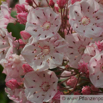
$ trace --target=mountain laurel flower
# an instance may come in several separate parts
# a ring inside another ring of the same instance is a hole
[[[7,95],[12,101],[16,103],[60,103],[60,96],[64,94],[65,95],[70,95],[72,94],[77,95],[81,95],[102,94],[103,84],[103,0],[16,0],[19,2],[15,5],[13,4],[17,3],[12,0],[0,0],[0,60],[0,67],[3,66],[3,72],[6,76],[4,85],[6,85],[5,91]]]
[[[69,64],[71,67],[78,68],[78,64],[82,57],[82,55],[83,55],[87,45],[89,45],[90,41],[90,39],[83,36],[78,35],[80,34],[75,33],[68,35],[66,35],[66,40],[68,43],[68,47],[67,52],[68,50],[67,55],[69,62]]]
[[[11,17],[11,9],[9,8],[7,3],[5,2],[3,2],[1,6],[0,7],[1,7],[0,14],[0,28],[6,28],[9,23],[15,23],[16,22],[16,18]]]
[[[26,31],[33,36],[33,37],[38,39],[41,40],[49,38],[57,34],[57,33],[59,29],[61,24],[61,20],[59,14],[56,14],[52,9],[48,7],[43,7],[45,8],[41,8],[31,9],[27,17],[26,29],[24,30]]]
[[[2,59],[6,58],[11,54],[13,53],[13,49],[14,43],[13,45],[14,38],[10,35],[12,34],[9,34],[7,30],[3,28],[0,28],[0,61],[1,63]]]
[[[103,77],[102,78],[103,72],[103,50],[101,53],[97,54],[93,57],[90,59],[89,66],[89,77],[94,86],[98,88],[103,88],[103,81],[102,83]]]
[[[21,77],[25,74],[23,70],[22,65],[26,63],[24,59],[21,55],[13,54],[11,55],[7,58],[4,58],[6,59],[2,61],[2,65],[4,68],[3,73],[7,75],[6,78],[5,82],[6,81],[7,81],[13,78],[17,80],[18,82],[23,80],[22,79]]]
[[[6,92],[8,97],[16,103],[30,103],[32,102],[28,101],[25,95],[24,89],[20,88],[21,89],[15,89],[13,90],[9,88],[5,88],[5,92]]]
[[[38,41],[32,37],[29,39],[29,43],[26,44],[21,53],[22,55],[25,59],[28,64],[35,70],[46,69],[50,68],[51,69],[56,67],[62,65],[63,60],[65,52],[65,50],[67,46],[67,45],[64,39],[62,38],[58,35],[57,36],[58,37],[60,38],[53,37],[48,39],[42,40],[38,40]]]
[[[74,30],[79,34],[84,36],[88,37],[92,38],[91,37],[95,36],[97,37],[101,35],[103,31],[103,20],[102,22],[103,15],[103,11],[99,4],[94,0],[82,0],[81,2],[77,2],[70,6],[69,9],[70,13],[69,11],[69,22]]]
[[[53,98],[57,92],[57,87],[58,79],[55,74],[54,72],[46,70],[47,71],[33,71],[26,74],[24,78],[25,94],[28,100],[34,103],[40,103],[47,102]]]
[[[84,64],[86,64],[88,68],[88,65],[91,58],[94,57],[96,55],[96,48],[98,47],[96,45],[95,43],[91,43],[90,44],[86,46],[86,48],[83,55],[82,56],[81,60],[79,61],[79,66],[81,67],[81,66],[83,66]],[[83,64],[83,65],[80,64]],[[81,65],[81,66],[80,66]]]

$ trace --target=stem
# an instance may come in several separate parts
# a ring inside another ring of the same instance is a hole
[[[47,3],[50,8],[50,6],[48,0],[46,0]]]
[[[70,94],[72,94],[76,88],[80,77],[80,73],[78,77],[78,78],[75,84],[73,89]]]
[[[36,4],[35,0],[33,0],[33,1],[36,6],[37,7],[38,7],[37,2]]]
[[[61,11],[61,28],[62,26],[63,22],[62,24],[63,20],[62,13],[62,8]]]

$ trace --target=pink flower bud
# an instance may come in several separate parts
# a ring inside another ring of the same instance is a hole
[[[30,34],[25,31],[21,31],[20,33],[21,37],[25,40],[29,39],[31,36]]]
[[[76,91],[75,90],[74,95],[81,95],[80,92],[81,91]]]
[[[78,70],[79,68],[79,72],[80,72],[84,73],[86,77],[89,77],[89,71],[87,65],[87,63],[80,63],[79,66]]]
[[[54,97],[52,99],[51,103],[60,103],[60,95],[63,95],[63,93],[58,90]]]
[[[95,93],[99,92],[99,89],[97,88],[93,85],[91,85],[91,88],[92,92],[96,92]]]
[[[87,67],[87,63],[80,63],[79,66],[78,70],[79,68],[79,72],[86,73],[88,69]]]
[[[20,86],[16,79],[13,79],[9,80],[7,83],[6,81],[6,86],[11,89],[15,89],[20,87]]]
[[[30,5],[32,5],[33,4],[32,0],[26,0],[26,2]]]
[[[56,12],[59,12],[59,8],[58,4],[54,4],[56,5],[54,7]]]
[[[27,17],[28,13],[26,12],[22,12],[24,13],[18,13],[17,17],[18,21],[22,24],[25,24],[27,21]]]
[[[72,5],[73,4],[78,1],[82,1],[80,0],[71,0]]]
[[[64,6],[67,2],[67,0],[57,0],[57,3],[60,8],[63,8]]]
[[[16,7],[15,5],[17,12],[18,13],[25,12],[26,10],[24,5],[22,4],[23,5],[17,4],[16,3]]]
[[[22,40],[23,39],[19,39],[19,48],[24,48],[25,44]]]
[[[91,94],[91,90],[89,86],[83,86],[82,91],[83,96],[84,95],[88,95]]]
[[[74,87],[75,83],[77,82],[77,78],[74,76],[73,76],[65,83],[69,86]]]
[[[59,91],[57,91],[57,92],[53,98],[55,100],[60,100],[60,95],[63,95],[63,93]]]
[[[49,3],[49,5],[53,7],[54,5],[54,4],[53,0],[50,0]]]
[[[103,42],[97,41],[99,42],[94,43],[97,45],[97,49],[101,52],[103,49]]]
[[[24,72],[27,73],[33,71],[33,69],[27,64],[23,64],[22,69],[23,67]]]

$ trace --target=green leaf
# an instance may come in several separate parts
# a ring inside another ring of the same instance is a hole
[[[15,18],[16,18],[17,12],[16,11],[12,11],[11,14],[12,17]]]
[[[17,23],[15,24],[12,23],[8,24],[7,28],[9,32],[12,32],[12,34],[15,38],[16,36],[16,39],[20,39],[21,38],[20,34],[20,30],[21,31],[25,29],[25,25]]]

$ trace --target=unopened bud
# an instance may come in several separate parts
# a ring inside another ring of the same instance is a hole
[[[20,86],[16,79],[13,79],[9,80],[7,83],[6,81],[6,86],[11,89],[15,89],[20,87]]]

